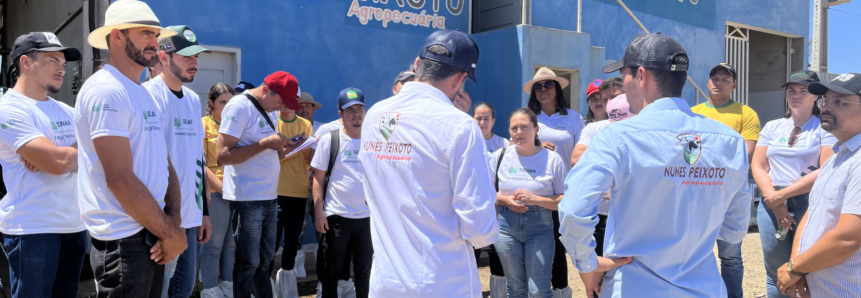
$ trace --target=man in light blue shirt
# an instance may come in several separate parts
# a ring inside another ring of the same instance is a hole
[[[567,177],[565,195],[559,206],[562,241],[579,271],[588,293],[600,292],[601,297],[727,297],[726,289],[720,276],[713,251],[715,240],[720,239],[733,243],[741,242],[746,233],[749,221],[750,195],[747,185],[748,163],[745,142],[739,133],[718,122],[693,113],[684,99],[678,98],[682,93],[689,63],[687,53],[678,41],[662,34],[641,34],[636,37],[628,47],[622,60],[604,67],[604,72],[621,71],[631,111],[639,116],[606,126],[593,140],[583,156]],[[598,257],[593,250],[596,245],[593,234],[602,193],[610,187],[612,194],[604,246],[604,257]]]

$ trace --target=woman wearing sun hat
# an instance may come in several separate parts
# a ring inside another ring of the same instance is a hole
[[[569,81],[561,77],[557,77],[553,71],[546,67],[542,67],[536,73],[533,79],[527,82],[523,87],[523,91],[530,96],[526,107],[537,115],[539,126],[538,138],[543,142],[542,146],[556,152],[563,159],[563,163],[566,167],[566,172],[571,170],[571,155],[585,125],[582,118],[578,112],[568,108],[569,102],[565,97],[562,90],[569,85]],[[565,249],[559,240],[558,227],[559,229],[558,211],[553,211],[554,229],[556,244],[553,266],[552,285],[554,297],[571,297],[571,290],[568,286],[567,269],[567,261],[565,255]]]

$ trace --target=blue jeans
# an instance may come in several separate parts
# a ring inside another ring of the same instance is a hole
[[[277,226],[277,206],[276,199],[271,200],[240,202],[234,202],[238,219],[238,224],[235,235],[236,249],[234,272],[234,298],[249,298],[252,294],[258,298],[272,298],[272,290],[270,282],[269,269],[270,263],[275,257],[275,242]]]
[[[769,298],[786,298],[790,296],[782,295],[776,285],[777,277],[777,269],[789,261],[795,234],[795,229],[789,231],[785,240],[780,240],[775,237],[777,227],[775,216],[772,210],[765,203],[760,203],[757,212],[757,221],[759,229],[763,252],[763,256],[766,272],[767,294]],[[795,213],[793,217],[799,224],[808,208],[809,200],[809,194],[802,195],[790,198],[786,201],[789,212]]]
[[[209,206],[210,220],[212,225],[212,234],[209,242],[202,245],[202,249],[200,267],[200,277],[204,290],[218,286],[218,279],[220,275],[222,281],[233,282],[233,273],[235,253],[235,244],[233,236],[233,228],[230,218],[231,210],[229,201],[224,200],[221,193],[213,192],[211,195],[211,203]]]
[[[168,297],[173,298],[187,298],[191,296],[195,284],[197,268],[200,253],[200,246],[197,242],[198,232],[198,227],[186,228],[187,244],[188,246],[184,252],[177,257],[176,268],[169,283],[168,292]]]
[[[3,235],[3,248],[6,253],[10,269],[11,292],[13,297],[76,297],[87,241],[87,231],[76,232],[78,233],[60,234],[49,233],[43,234],[13,235]]]
[[[744,298],[742,285],[744,269],[741,250],[742,242],[735,244],[720,240],[717,240],[718,252],[719,259],[721,260],[721,276],[725,284],[729,298]]]
[[[525,298],[529,295],[534,298],[547,298],[552,297],[551,288],[551,275],[552,265],[555,249],[552,214],[551,210],[535,206],[529,206],[529,210],[524,213],[517,213],[506,207],[498,206],[497,210],[500,229],[499,239],[494,245],[500,259],[506,278],[509,297],[520,297]]]

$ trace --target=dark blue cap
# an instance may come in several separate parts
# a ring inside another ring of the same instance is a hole
[[[358,104],[364,105],[364,97],[363,92],[359,89],[350,87],[340,91],[339,98],[338,97],[339,104],[339,108],[342,110],[349,108],[351,106]]]
[[[609,73],[617,71],[624,67],[641,67],[648,69],[675,71],[687,71],[689,67],[689,61],[687,53],[681,43],[671,37],[662,34],[659,32],[652,34],[638,34],[627,47],[622,59],[607,65],[602,68],[602,72]]]
[[[452,66],[466,72],[469,78],[477,83],[476,79],[474,74],[479,57],[479,49],[476,43],[466,34],[457,30],[450,30],[446,29],[437,31],[431,34],[425,41],[418,57],[432,60]],[[439,55],[426,51],[432,45],[441,45],[449,51],[450,55]]]
[[[245,90],[254,89],[255,87],[254,85],[250,83],[245,81],[242,81],[238,83],[234,89],[236,90],[234,91],[241,93],[245,91]]]
[[[809,93],[816,95],[824,95],[828,89],[841,94],[852,95],[857,95],[861,96],[861,74],[857,73],[846,73],[840,75],[828,82],[821,82],[811,83],[808,87]]]

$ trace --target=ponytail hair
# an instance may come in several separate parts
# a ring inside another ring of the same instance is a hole
[[[538,122],[536,113],[534,112],[529,108],[520,108],[513,111],[509,118],[510,123],[510,119],[516,115],[523,114],[521,115],[526,115],[532,123],[534,128],[538,128]],[[536,130],[535,141],[535,145],[540,147],[541,146],[541,142],[539,139],[537,131]]]

